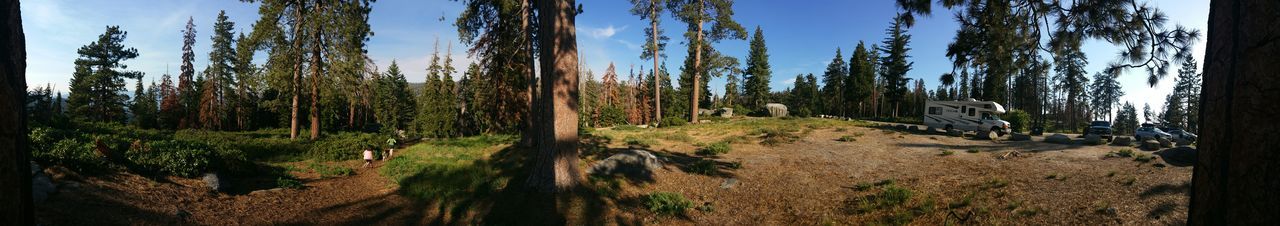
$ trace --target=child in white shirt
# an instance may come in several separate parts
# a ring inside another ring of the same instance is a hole
[[[363,152],[363,158],[365,161],[364,167],[366,168],[370,166],[370,165],[374,159],[374,155],[373,151],[369,148],[366,147]]]

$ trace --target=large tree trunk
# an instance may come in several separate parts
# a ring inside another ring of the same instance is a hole
[[[524,147],[535,147],[539,128],[539,120],[536,120],[541,116],[536,107],[539,99],[536,97],[537,93],[537,82],[536,73],[534,67],[534,55],[533,40],[534,36],[532,30],[532,0],[522,0],[522,28],[524,31],[526,39],[523,44],[527,45],[528,49],[526,52],[528,60],[526,79],[527,86],[525,92],[526,101],[527,106],[523,123],[525,127],[519,144]]]
[[[655,115],[652,120],[660,123],[655,123],[655,127],[660,124],[661,120],[663,117],[661,107],[661,77],[658,73],[659,65],[659,58],[660,54],[658,34],[658,23],[657,4],[656,0],[651,0],[650,11],[651,26],[653,47],[653,58],[654,94]]]
[[[578,62],[575,27],[576,5],[573,0],[540,0],[537,5],[539,20],[538,36],[540,47],[542,93],[543,113],[543,140],[538,142],[539,148],[528,184],[534,189],[543,192],[556,192],[567,191],[578,186],[581,176],[578,167],[578,77]]]
[[[33,225],[33,206],[31,196],[31,171],[29,161],[29,151],[27,146],[26,101],[26,89],[25,72],[26,68],[25,41],[22,25],[19,0],[4,0],[0,5],[0,37],[0,109],[11,109],[0,112],[0,130],[0,210],[0,225]]]
[[[296,139],[299,134],[299,116],[300,98],[302,89],[300,88],[302,83],[301,75],[302,65],[302,57],[300,53],[294,62],[293,79],[293,92],[291,108],[290,131],[290,139]],[[292,40],[294,51],[301,49],[301,39],[298,38],[300,34],[300,24],[303,23],[302,10],[298,9],[295,9],[296,17],[300,19],[299,24],[293,25],[292,32],[293,36],[293,40]],[[296,6],[300,8],[302,6]]]
[[[1280,114],[1280,107],[1273,101],[1280,98],[1280,82],[1275,75],[1280,69],[1280,41],[1280,23],[1274,22],[1280,19],[1280,2],[1272,0],[1245,0],[1237,1],[1215,0],[1211,2],[1201,101],[1202,110],[1199,121],[1203,122],[1197,162],[1194,169],[1190,209],[1188,222],[1193,225],[1265,225],[1280,222],[1280,214],[1276,214],[1280,204],[1280,150],[1280,142],[1273,137],[1280,132],[1280,123],[1274,123],[1274,117]]]
[[[693,74],[690,101],[691,110],[690,123],[698,123],[700,94],[701,69],[701,63],[703,43],[703,23],[702,16],[705,5],[704,0],[699,0],[698,3],[699,14],[698,25],[695,43],[692,44],[695,45],[694,68],[694,72]]]
[[[321,71],[321,39],[322,39],[320,31],[324,27],[320,26],[316,26],[321,28],[313,30],[312,42],[311,67],[311,105],[309,111],[311,128],[310,126],[310,140],[317,140],[320,135],[320,123],[318,103],[319,95],[318,88],[320,81]],[[321,9],[322,5],[317,5],[312,8],[317,11],[315,13],[318,15]]]

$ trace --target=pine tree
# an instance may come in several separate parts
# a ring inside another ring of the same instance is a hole
[[[241,32],[236,40],[235,59],[234,67],[235,87],[234,101],[230,102],[234,105],[235,127],[239,130],[248,130],[255,127],[253,116],[258,110],[258,103],[260,99],[259,93],[263,82],[260,76],[258,67],[253,62],[253,55],[257,48],[256,44]]]
[[[686,98],[690,100],[690,122],[698,123],[698,116],[699,104],[703,99],[704,86],[699,84],[704,82],[703,74],[706,71],[703,56],[710,56],[714,51],[710,45],[723,39],[744,39],[746,33],[744,28],[732,18],[732,0],[673,0],[668,3],[668,8],[672,9],[676,18],[688,24],[689,30],[685,35],[691,48],[692,66],[686,65],[692,73],[691,79],[693,83],[690,87],[691,94]],[[704,27],[704,23],[709,23],[708,27]],[[757,33],[761,30],[757,26]]]
[[[1112,111],[1119,103],[1119,99],[1125,95],[1119,83],[1114,76],[1102,73],[1095,73],[1093,82],[1090,86],[1091,94],[1091,104],[1094,108],[1094,112],[1098,114],[1097,118],[1103,118],[1110,120]]]
[[[177,121],[177,128],[192,128],[197,126],[198,112],[201,93],[195,92],[198,89],[195,78],[195,71],[194,66],[195,54],[193,50],[196,39],[196,33],[193,18],[190,17],[183,31],[183,43],[180,70],[178,78],[177,95],[177,105],[172,112],[179,117],[174,119]]]
[[[838,47],[836,53],[823,75],[823,79],[822,96],[827,98],[821,98],[824,100],[822,104],[823,113],[829,115],[842,116],[846,116],[846,106],[848,106],[845,96],[847,85],[844,83],[848,80],[849,74],[849,65],[845,64],[841,51]]]
[[[748,109],[757,110],[762,110],[765,104],[770,102],[770,90],[769,83],[771,79],[771,66],[769,63],[769,56],[763,33],[758,26],[750,41],[750,48],[747,63],[747,68],[744,74],[744,99],[743,103]]]
[[[867,49],[862,41],[859,41],[854,53],[849,59],[848,79],[845,83],[845,98],[848,102],[857,104],[858,110],[858,116],[862,116],[865,111],[864,107],[870,102],[869,98],[874,87],[875,74],[874,62],[878,60],[871,57],[871,51],[877,51],[873,49]]]
[[[226,129],[226,121],[228,114],[228,97],[235,93],[231,85],[235,82],[233,65],[236,61],[233,46],[233,36],[234,22],[229,21],[224,11],[220,11],[214,26],[214,33],[211,39],[212,47],[209,56],[210,63],[203,73],[205,77],[200,103],[199,116],[200,127],[206,129]]]
[[[1186,120],[1184,129],[1194,133],[1199,131],[1200,101],[1201,82],[1202,84],[1201,75],[1197,73],[1196,62],[1194,59],[1190,59],[1182,65],[1175,83],[1174,89],[1174,93],[1178,95],[1182,100],[1181,101],[1184,105]]]
[[[103,34],[99,36],[98,40],[82,47],[78,51],[79,57],[75,62],[75,71],[72,76],[70,88],[71,92],[68,103],[73,115],[93,121],[104,122],[125,122],[125,103],[128,99],[124,89],[125,84],[124,79],[136,79],[142,76],[141,72],[123,70],[128,67],[121,62],[138,57],[137,49],[127,48],[122,43],[128,34],[117,26],[108,26]]]
[[[140,78],[136,81],[134,99],[130,107],[130,111],[134,116],[132,124],[140,128],[156,128],[157,124],[157,115],[158,113],[156,96],[158,92],[154,83],[151,84],[150,89],[144,88]]]
[[[904,99],[907,92],[907,84],[908,80],[905,76],[912,68],[913,63],[908,61],[908,57],[907,53],[910,49],[907,45],[909,44],[911,35],[905,33],[906,19],[901,14],[895,18],[891,27],[885,31],[888,36],[883,42],[884,46],[879,50],[888,55],[880,59],[885,70],[880,73],[886,83],[886,90],[885,95],[886,99],[894,104],[893,117],[897,118],[899,106]]]
[[[659,26],[661,15],[665,5],[669,4],[668,0],[631,0],[633,7],[630,12],[642,19],[648,19],[650,23],[650,27],[645,32],[646,42],[641,53],[640,58],[646,60],[653,60],[653,70],[656,71],[659,66],[659,58],[665,58],[664,50],[669,39],[667,36],[663,35],[663,31]],[[661,91],[663,88],[657,85],[664,85],[660,83],[654,83],[647,87],[653,87],[652,91],[654,99],[654,115],[659,118],[661,117],[663,104]],[[646,79],[655,80],[659,78],[654,77]],[[640,74],[644,74],[643,66]],[[658,74],[650,72],[650,76]]]

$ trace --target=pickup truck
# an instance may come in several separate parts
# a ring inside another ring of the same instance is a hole
[[[1094,121],[1090,123],[1090,127],[1085,130],[1083,135],[1087,136],[1091,134],[1098,135],[1105,139],[1109,141],[1113,139],[1113,130],[1109,121]]]

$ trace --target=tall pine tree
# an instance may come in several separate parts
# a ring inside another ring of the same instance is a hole
[[[747,68],[744,74],[744,98],[743,105],[754,111],[759,111],[763,110],[764,105],[770,102],[770,90],[769,83],[771,79],[771,66],[769,63],[769,56],[763,33],[758,26],[750,40],[747,64]]]
[[[121,62],[138,57],[137,49],[131,48],[126,48],[123,44],[128,32],[120,30],[118,26],[108,26],[103,34],[99,36],[98,40],[82,47],[77,51],[79,58],[75,60],[75,71],[72,76],[70,88],[71,92],[68,103],[73,115],[92,121],[105,122],[124,122],[126,117],[125,106],[128,97],[125,93],[125,79],[139,79],[143,76],[141,72],[124,70],[128,67]]]
[[[883,42],[884,46],[880,50],[887,55],[880,59],[885,70],[880,73],[886,83],[886,87],[885,98],[894,105],[893,113],[893,117],[898,117],[898,112],[899,106],[906,96],[908,80],[905,75],[912,69],[913,62],[909,62],[907,53],[910,49],[908,45],[910,41],[911,35],[906,34],[906,18],[901,14],[895,18],[893,24],[886,32],[887,36]]]

